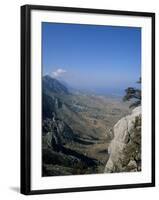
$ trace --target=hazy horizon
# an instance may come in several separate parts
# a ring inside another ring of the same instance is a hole
[[[104,26],[94,25],[64,24],[42,22],[42,55],[43,75],[47,74],[57,79],[66,83],[73,88],[80,90],[90,91],[101,94],[124,95],[124,90],[128,87],[138,87],[136,82],[141,75],[141,28],[131,27]]]

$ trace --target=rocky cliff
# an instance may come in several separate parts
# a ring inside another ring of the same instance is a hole
[[[105,168],[105,173],[121,172],[140,171],[141,171],[141,105],[133,110],[131,115],[124,117],[117,122],[113,129],[113,135],[114,137],[109,146],[108,151],[108,152],[110,156]]]

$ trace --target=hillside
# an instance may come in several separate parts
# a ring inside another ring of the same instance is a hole
[[[124,116],[131,112],[130,111],[127,104],[115,98],[75,93],[70,92],[67,87],[57,80],[48,76],[44,76],[43,81],[43,142],[42,146],[43,148],[42,152],[43,156],[43,176],[61,175],[78,174],[99,173],[103,173],[106,164],[109,157],[108,152],[108,146],[113,137],[112,131],[111,131],[116,122]]]

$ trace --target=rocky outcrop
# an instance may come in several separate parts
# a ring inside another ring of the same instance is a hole
[[[56,176],[61,175],[82,174],[87,174],[92,173],[97,171],[97,166],[100,164],[97,160],[87,156],[75,150],[71,149],[72,143],[76,144],[76,142],[80,143],[89,143],[87,144],[88,146],[90,142],[78,137],[69,126],[59,119],[53,114],[54,115],[52,119],[46,118],[48,119],[43,120],[43,136],[42,140],[43,144],[42,143],[43,149],[42,148],[43,172],[42,176]]]
[[[141,105],[133,110],[131,115],[124,117],[117,122],[113,129],[113,133],[114,137],[109,146],[108,151],[108,152],[110,156],[105,168],[105,173],[121,172],[140,171],[141,171]]]

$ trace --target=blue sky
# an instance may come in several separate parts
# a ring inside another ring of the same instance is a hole
[[[56,23],[50,23],[42,22],[42,55],[43,75],[49,74],[55,78],[67,82],[71,87],[105,93],[121,93],[126,88],[130,86],[136,86],[135,82],[137,81],[140,76],[141,70],[141,29],[134,27],[101,26],[97,25],[64,24]]]

